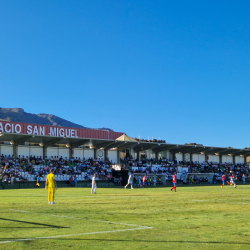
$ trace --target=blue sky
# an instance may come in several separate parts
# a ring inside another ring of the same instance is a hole
[[[250,28],[249,1],[168,1],[134,0],[120,1],[80,0],[42,1],[34,0],[18,1],[0,0],[0,65],[1,107],[20,107],[30,113],[46,113],[55,115],[87,127],[108,127],[120,132],[124,132],[133,137],[164,139],[168,142],[181,144],[194,142],[209,146],[231,146],[237,148],[250,147],[248,125],[250,121],[249,107],[250,79]]]

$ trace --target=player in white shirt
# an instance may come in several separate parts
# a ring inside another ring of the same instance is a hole
[[[95,173],[92,179],[92,185],[91,194],[93,194],[93,191],[95,195],[96,193],[97,186],[96,182],[95,177],[96,179],[96,175]]]
[[[231,185],[234,185],[234,188],[237,188],[237,186],[235,182],[235,179],[236,181],[237,177],[236,178],[234,174],[231,169],[230,173],[230,177],[229,175]]]
[[[126,189],[126,187],[130,184],[131,185],[131,189],[133,189],[133,177],[132,172],[129,176],[128,182],[124,188]]]

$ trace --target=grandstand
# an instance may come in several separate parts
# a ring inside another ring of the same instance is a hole
[[[92,178],[94,173],[98,173],[98,180],[104,181],[111,180],[112,172],[112,163],[108,161],[99,161],[92,159],[85,160],[75,159],[70,160],[62,158],[53,157],[44,160],[40,157],[31,156],[25,158],[21,157],[13,158],[9,156],[6,157],[2,155],[0,158],[2,166],[2,182],[9,184],[14,184],[14,182],[36,182],[38,175],[41,181],[45,181],[47,175],[50,171],[50,168],[54,168],[55,172],[56,180],[60,182],[61,181],[68,183],[71,176],[72,176],[78,181],[87,181]]]
[[[56,177],[58,181],[67,181],[72,176],[76,176],[78,181],[86,181],[90,179],[95,171],[99,174],[97,179],[105,181],[113,179],[112,170],[124,168],[131,170],[137,173],[143,173],[164,175],[163,181],[171,179],[173,172],[178,172],[178,178],[181,178],[182,173],[203,173],[204,176],[209,173],[213,173],[218,177],[224,170],[228,171],[232,169],[237,172],[239,178],[243,173],[248,175],[247,157],[250,155],[250,149],[235,149],[231,147],[211,147],[193,143],[184,145],[167,143],[164,141],[150,140],[141,140],[130,137],[124,133],[109,131],[102,131],[87,129],[71,128],[2,121],[0,124],[0,150],[2,169],[2,180],[11,184],[11,177],[16,182],[23,181],[21,182],[35,181],[37,175],[41,176],[41,181],[44,181],[48,172],[51,167],[55,168]]]

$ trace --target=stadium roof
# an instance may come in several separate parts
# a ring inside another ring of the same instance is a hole
[[[123,134],[123,135],[117,138],[116,140],[119,141],[127,141],[138,142],[136,140],[129,136],[125,134]]]
[[[169,150],[170,152],[175,153],[208,154],[213,154],[241,156],[250,156],[250,149],[237,149],[229,147],[228,148],[222,147],[217,147],[197,145],[186,145],[165,143],[151,142],[147,142],[137,141],[127,135],[123,135],[119,137],[115,140],[99,139],[87,138],[79,138],[52,136],[30,135],[25,134],[5,133],[0,133],[0,141],[10,142],[15,145],[21,145],[26,142],[29,143],[36,143],[46,147],[51,146],[57,144],[65,144],[69,146],[69,147],[88,146],[92,147],[96,149],[107,149],[116,148],[122,150],[128,148],[133,148],[136,152],[140,151],[144,151],[150,149],[156,152],[161,152],[165,150]]]

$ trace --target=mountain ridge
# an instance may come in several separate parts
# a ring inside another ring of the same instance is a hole
[[[20,122],[38,124],[45,125],[60,126],[65,127],[80,128],[87,129],[102,130],[106,130],[113,131],[112,129],[108,128],[89,128],[72,122],[52,114],[41,113],[37,114],[33,114],[25,112],[24,109],[20,108],[1,108],[0,106],[0,121],[2,120],[3,121]]]

